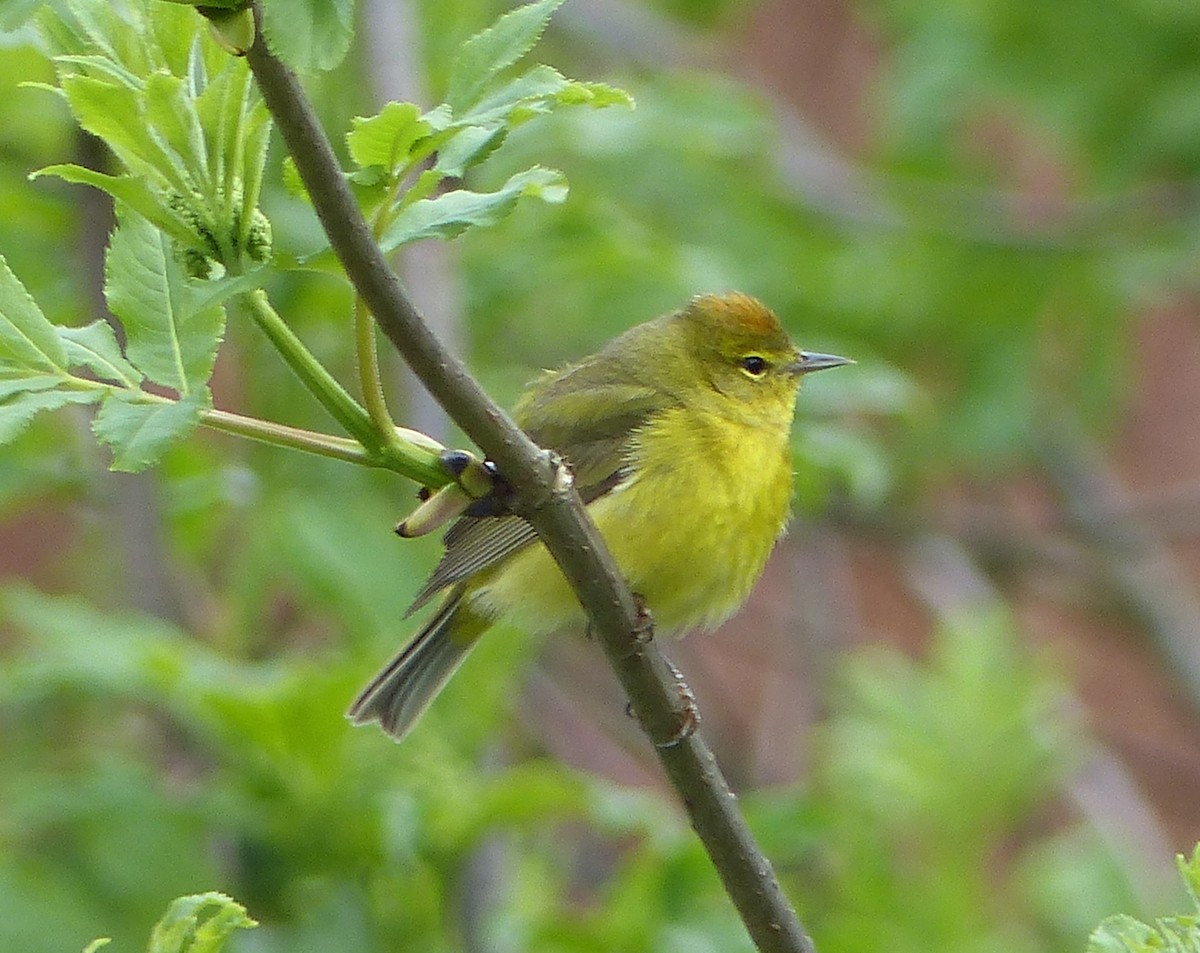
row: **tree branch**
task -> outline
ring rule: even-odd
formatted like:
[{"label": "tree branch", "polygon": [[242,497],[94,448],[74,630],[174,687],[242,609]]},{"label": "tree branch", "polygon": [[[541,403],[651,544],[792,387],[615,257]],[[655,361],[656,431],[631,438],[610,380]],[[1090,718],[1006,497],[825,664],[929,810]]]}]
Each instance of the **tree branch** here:
[{"label": "tree branch", "polygon": [[639,643],[634,601],[601,537],[587,516],[567,471],[553,456],[534,445],[433,336],[381,254],[342,176],[342,171],[295,75],[262,43],[261,9],[254,3],[258,40],[248,53],[248,63],[296,165],[333,248],[356,289],[384,331],[438,402],[497,466],[516,490],[515,509],[532,524],[574,589],[607,656],[729,894],[758,948],[766,953],[812,953],[813,947],[764,855],[756,845],[713,756],[697,732],[679,741],[681,694],[669,666],[654,645]]}]

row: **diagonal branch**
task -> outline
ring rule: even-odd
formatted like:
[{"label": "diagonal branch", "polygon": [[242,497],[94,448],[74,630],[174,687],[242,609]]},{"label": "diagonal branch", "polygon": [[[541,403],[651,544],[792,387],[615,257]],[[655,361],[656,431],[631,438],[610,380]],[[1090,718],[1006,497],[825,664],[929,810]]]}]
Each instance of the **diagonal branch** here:
[{"label": "diagonal branch", "polygon": [[[757,947],[765,953],[812,953],[813,947],[764,855],[756,845],[713,756],[698,733],[678,741],[681,699],[676,680],[656,646],[638,642],[635,606],[630,593],[572,485],[569,473],[552,455],[534,445],[434,337],[383,258],[343,178],[341,169],[296,76],[258,40],[248,53],[249,65],[306,187],[333,248],[356,289],[384,331],[434,397],[505,475],[515,490],[515,509],[533,525],[574,589],[607,656],[725,886]],[[261,38],[261,11],[256,1],[253,11]]]}]

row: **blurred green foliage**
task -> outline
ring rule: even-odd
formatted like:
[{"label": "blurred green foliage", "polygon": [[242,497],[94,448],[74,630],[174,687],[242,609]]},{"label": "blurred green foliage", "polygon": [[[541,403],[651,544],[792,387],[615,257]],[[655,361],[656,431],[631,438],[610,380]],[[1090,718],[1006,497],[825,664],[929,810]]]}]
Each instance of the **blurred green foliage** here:
[{"label": "blurred green foliage", "polygon": [[[60,552],[0,598],[0,949],[59,953],[112,934],[114,951],[135,949],[170,898],[216,887],[237,897],[262,926],[229,939],[230,951],[739,951],[749,947],[706,859],[666,799],[572,772],[543,754],[510,715],[533,652],[518,631],[490,635],[404,746],[347,726],[341,713],[361,680],[404,636],[403,610],[434,555],[435,542],[396,544],[388,530],[412,495],[396,478],[203,434],[167,452],[148,489],[162,516],[156,552],[139,551],[84,416],[71,409],[38,421],[0,456],[0,510],[61,534]],[[1195,285],[1197,135],[1193,8],[1165,0],[1108,5],[876,0],[852,5],[886,50],[877,92],[881,134],[855,171],[866,181],[855,216],[831,211],[782,168],[774,105],[732,80],[614,59],[598,76],[600,56],[552,30],[544,59],[631,90],[639,108],[540,117],[515,130],[468,184],[493,189],[535,161],[564,170],[572,190],[565,204],[520,206],[504,223],[459,239],[469,360],[494,393],[510,398],[535,370],[573,357],[695,292],[736,286],[770,301],[804,345],[854,355],[859,370],[808,384],[797,439],[799,504],[815,512],[837,497],[868,508],[916,498],[942,477],[1021,466],[1044,418],[1065,413],[1103,429],[1125,396],[1133,305]],[[816,739],[808,783],[746,794],[742,803],[824,953],[1080,950],[1089,927],[1117,909],[1151,917],[1111,847],[1082,824],[1048,836],[1036,825],[1087,746],[1060,703],[1064,689],[1019,649],[1010,619],[990,610],[942,626],[922,664],[882,650],[850,659]],[[0,45],[0,249],[52,321],[81,326],[95,317],[91,281],[107,229],[73,186],[25,179],[36,168],[71,160],[86,147],[60,102],[20,82],[52,82],[53,70],[25,26]],[[311,12],[290,53],[310,70],[339,64],[312,85],[339,147],[354,115],[373,114],[361,57],[349,56],[349,5],[270,2],[276,24]],[[243,315],[232,315],[213,386],[218,404],[320,430],[329,425]],[[1038,139],[1074,173],[1061,222],[1027,221],[1003,203],[1013,172],[972,138],[990,121]],[[345,380],[354,377],[349,291],[328,274],[274,276],[272,299],[313,351]],[[427,0],[419,9],[427,82],[440,100],[457,46],[500,12],[485,0]],[[310,210],[283,187],[277,148],[262,187],[278,250],[299,257],[320,248]],[[177,592],[175,619],[136,612],[127,570],[150,558]],[[725,25],[744,13],[741,3],[660,3],[696,24]]]},{"label": "blurred green foliage", "polygon": [[1151,926],[1126,915],[1115,916],[1105,920],[1089,938],[1088,953],[1149,953],[1156,950],[1167,950],[1173,953],[1197,953],[1200,949],[1200,844],[1189,858],[1178,854],[1176,863],[1191,902],[1191,910],[1188,914],[1159,918]]}]

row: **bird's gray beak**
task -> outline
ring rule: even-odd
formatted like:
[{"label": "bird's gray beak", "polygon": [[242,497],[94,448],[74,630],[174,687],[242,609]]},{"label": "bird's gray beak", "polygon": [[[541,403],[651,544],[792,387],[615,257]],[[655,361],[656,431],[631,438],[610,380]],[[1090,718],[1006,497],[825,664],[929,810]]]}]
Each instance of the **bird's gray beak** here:
[{"label": "bird's gray beak", "polygon": [[853,365],[855,361],[839,356],[814,352],[805,352],[801,351],[798,359],[791,364],[790,368],[794,374],[799,375],[805,374],[820,370],[846,365]]}]

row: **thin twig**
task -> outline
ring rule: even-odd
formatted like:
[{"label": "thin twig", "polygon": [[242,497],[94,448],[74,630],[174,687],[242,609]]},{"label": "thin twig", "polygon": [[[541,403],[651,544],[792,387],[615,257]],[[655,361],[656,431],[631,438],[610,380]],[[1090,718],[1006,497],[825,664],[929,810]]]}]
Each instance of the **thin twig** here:
[{"label": "thin twig", "polygon": [[[666,663],[653,644],[639,644],[634,601],[603,541],[588,517],[565,469],[524,434],[433,336],[382,256],[344,180],[339,165],[296,76],[259,41],[248,53],[249,64],[333,247],[349,277],[386,334],[441,405],[505,475],[516,491],[516,509],[532,524],[573,587],[637,715],[757,947],[765,953],[813,953],[811,942],[783,893],[768,860],[757,847],[711,752],[697,733],[671,744],[680,726],[679,693]],[[261,28],[261,11],[255,3],[255,19]]]}]

